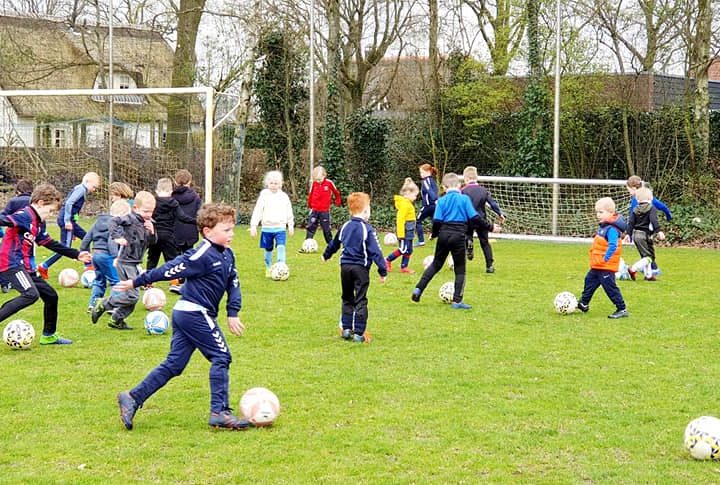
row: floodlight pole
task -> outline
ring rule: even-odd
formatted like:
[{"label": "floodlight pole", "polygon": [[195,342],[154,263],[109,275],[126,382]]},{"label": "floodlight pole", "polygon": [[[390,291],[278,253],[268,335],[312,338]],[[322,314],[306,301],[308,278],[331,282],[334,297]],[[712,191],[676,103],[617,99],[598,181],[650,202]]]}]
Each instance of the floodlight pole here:
[{"label": "floodlight pole", "polygon": [[[108,89],[114,89],[114,71],[113,26],[114,9],[113,0],[109,0],[109,20],[108,24],[109,28],[109,62]],[[110,125],[108,151],[108,185],[114,181],[113,145],[114,113],[114,96],[110,96],[109,111]]]},{"label": "floodlight pole", "polygon": [[[555,69],[554,92],[554,126],[553,149],[553,178],[559,178],[559,155],[560,133],[560,79],[561,71],[560,67],[561,55],[561,9],[560,0],[556,0],[555,4],[556,8],[555,43]],[[552,203],[552,219],[551,232],[553,236],[557,234],[559,199],[559,184],[553,184]]]},{"label": "floodlight pole", "polygon": [[312,182],[312,173],[314,169],[315,133],[315,92],[314,59],[315,55],[314,46],[315,24],[315,0],[311,0],[310,6],[309,46],[309,148],[310,185]]}]

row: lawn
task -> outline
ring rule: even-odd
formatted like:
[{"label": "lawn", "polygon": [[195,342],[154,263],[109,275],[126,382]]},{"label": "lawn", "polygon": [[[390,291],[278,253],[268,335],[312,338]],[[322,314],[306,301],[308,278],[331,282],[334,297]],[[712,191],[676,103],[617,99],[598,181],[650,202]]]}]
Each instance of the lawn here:
[{"label": "lawn", "polygon": [[[718,359],[717,282],[720,278],[720,251],[659,247],[658,258],[663,273],[657,282],[619,282],[632,316],[624,320],[607,320],[614,308],[600,289],[587,314],[557,315],[552,308],[553,296],[564,289],[579,294],[587,267],[587,245],[499,241],[494,244],[497,273],[485,274],[482,257],[470,263],[465,298],[474,308],[468,311],[453,310],[436,296],[439,286],[453,277],[449,268],[436,276],[419,304],[410,302],[410,293],[419,276],[392,272],[383,286],[374,275],[369,293],[371,344],[354,344],[339,339],[337,332],[340,302],[338,258],[322,264],[319,254],[297,254],[303,238],[301,230],[289,242],[290,280],[276,283],[264,278],[261,251],[244,227],[238,227],[234,243],[243,293],[241,319],[248,328],[243,338],[227,334],[234,359],[231,369],[231,393],[236,407],[243,390],[257,386],[270,387],[280,398],[283,412],[273,427],[237,432],[215,431],[208,428],[208,363],[197,353],[183,375],[170,382],[140,409],[130,433],[120,425],[115,395],[133,386],[166,356],[170,336],[146,336],[141,326],[145,310],[139,307],[127,322],[137,330],[125,332],[108,329],[105,318],[93,326],[85,312],[90,291],[83,288],[61,289],[59,330],[76,341],[73,346],[34,347],[27,352],[0,348],[0,364],[5,376],[0,398],[1,482],[121,483],[129,481],[167,483],[706,483],[719,480],[720,465],[690,460],[681,443],[684,429],[689,420],[702,415],[720,415],[720,405],[715,401],[720,364]],[[41,330],[41,303],[18,314]],[[417,249],[411,266],[418,270],[432,244]],[[65,258],[50,270],[54,278],[62,267],[81,265]],[[637,260],[635,248],[625,247],[626,260]],[[167,310],[177,297],[170,295]]]}]

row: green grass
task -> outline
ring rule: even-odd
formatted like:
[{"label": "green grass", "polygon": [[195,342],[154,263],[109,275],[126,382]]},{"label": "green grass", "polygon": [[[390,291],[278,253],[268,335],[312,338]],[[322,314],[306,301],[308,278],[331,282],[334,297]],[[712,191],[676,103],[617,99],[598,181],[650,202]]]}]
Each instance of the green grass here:
[{"label": "green grass", "polygon": [[[185,372],[152,397],[137,414],[133,432],[122,429],[115,400],[116,392],[133,386],[166,356],[170,336],[149,337],[141,330],[144,311],[139,307],[128,322],[138,329],[123,333],[106,328],[104,318],[94,327],[85,313],[89,290],[61,289],[59,331],[76,341],[74,345],[16,351],[0,348],[3,387],[0,393],[0,468],[3,482],[119,483],[128,481],[174,483],[704,483],[717,480],[718,464],[692,461],[681,447],[684,428],[691,419],[706,414],[720,415],[716,399],[718,372],[717,282],[720,278],[719,251],[660,248],[657,255],[663,272],[659,282],[620,282],[632,317],[613,322],[605,317],[614,309],[601,289],[594,297],[589,314],[556,315],[552,309],[553,295],[565,289],[579,294],[587,268],[587,246],[498,241],[494,246],[497,274],[485,275],[482,259],[470,262],[465,300],[475,307],[470,312],[454,311],[435,296],[440,284],[453,278],[447,268],[433,280],[419,305],[408,298],[419,275],[401,275],[395,270],[383,286],[373,277],[369,296],[371,345],[345,343],[336,335],[340,304],[338,258],[323,265],[318,255],[297,255],[303,231],[291,238],[288,253],[292,276],[286,283],[265,280],[260,249],[242,226],[234,242],[242,286],[245,335],[239,339],[226,332],[235,359],[231,367],[231,395],[236,407],[243,390],[256,386],[270,387],[280,398],[283,412],[274,427],[240,432],[212,431],[206,424],[209,398],[206,361],[196,353]],[[41,303],[19,313],[41,330]],[[432,251],[431,245],[417,250],[412,265],[417,270],[423,257]],[[50,270],[54,278],[63,266],[81,266],[65,258]],[[636,260],[635,248],[625,247],[626,260]]]}]

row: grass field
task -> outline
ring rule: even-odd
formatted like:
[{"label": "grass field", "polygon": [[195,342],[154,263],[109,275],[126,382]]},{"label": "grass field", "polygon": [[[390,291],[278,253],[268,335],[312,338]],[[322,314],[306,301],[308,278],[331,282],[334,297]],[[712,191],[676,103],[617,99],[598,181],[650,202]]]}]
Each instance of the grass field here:
[{"label": "grass field", "polygon": [[[703,483],[720,481],[718,463],[692,461],[682,448],[682,434],[688,421],[703,414],[720,415],[716,378],[720,374],[717,282],[720,278],[720,251],[660,248],[657,255],[663,272],[658,282],[619,282],[632,317],[612,322],[605,317],[614,309],[600,289],[588,314],[556,315],[552,309],[553,295],[565,289],[579,294],[587,267],[587,246],[500,241],[494,244],[497,274],[485,275],[483,260],[470,262],[465,300],[475,307],[467,312],[453,310],[435,295],[440,284],[453,278],[447,268],[434,279],[419,305],[408,299],[418,277],[393,272],[384,285],[371,281],[369,329],[375,338],[371,345],[347,343],[338,337],[339,273],[337,257],[323,265],[319,255],[297,255],[303,231],[290,238],[289,259],[292,275],[285,283],[264,279],[261,251],[241,226],[234,243],[243,293],[242,320],[248,329],[241,339],[226,333],[235,359],[230,370],[233,403],[250,387],[265,386],[276,392],[284,408],[274,427],[237,432],[214,431],[208,428],[208,363],[196,353],[185,372],[152,397],[137,414],[133,432],[122,429],[115,400],[116,392],[132,387],[166,356],[170,336],[146,336],[141,329],[145,311],[139,307],[128,322],[137,329],[126,333],[91,324],[85,312],[89,289],[61,289],[59,331],[76,341],[72,346],[33,347],[29,352],[0,348],[3,383],[0,393],[1,482],[119,483],[123,482],[196,483]],[[41,330],[41,303],[18,314]],[[432,244],[417,250],[412,265],[417,270],[423,257],[432,252]],[[65,258],[50,270],[53,277],[63,267],[80,265]],[[635,248],[625,247],[626,260],[637,259]]]}]

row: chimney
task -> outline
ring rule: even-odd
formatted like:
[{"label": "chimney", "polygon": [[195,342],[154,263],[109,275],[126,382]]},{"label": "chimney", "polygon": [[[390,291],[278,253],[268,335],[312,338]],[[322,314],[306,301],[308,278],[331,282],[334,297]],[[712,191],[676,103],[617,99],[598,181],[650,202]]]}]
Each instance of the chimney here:
[{"label": "chimney", "polygon": [[710,65],[708,69],[708,77],[710,81],[720,81],[720,58],[717,57],[712,60]]}]

